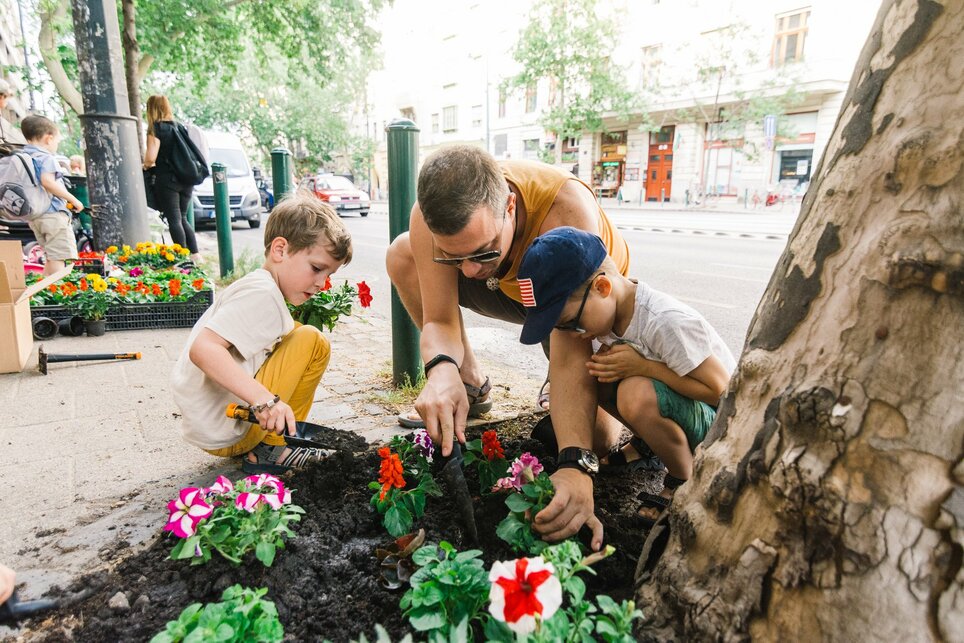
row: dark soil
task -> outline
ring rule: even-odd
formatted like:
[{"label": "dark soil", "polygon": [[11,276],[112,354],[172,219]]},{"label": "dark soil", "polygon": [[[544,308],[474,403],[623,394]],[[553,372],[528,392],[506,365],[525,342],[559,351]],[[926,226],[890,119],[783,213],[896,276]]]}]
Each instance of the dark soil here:
[{"label": "dark soil", "polygon": [[[236,567],[217,556],[201,567],[167,559],[175,539],[161,536],[146,550],[116,564],[112,570],[82,578],[65,591],[65,596],[82,592],[87,596],[41,621],[28,624],[27,641],[147,641],[192,602],[219,602],[222,591],[233,584],[270,589],[266,597],[275,603],[288,640],[322,640],[345,641],[373,635],[376,622],[385,626],[395,640],[409,631],[397,605],[403,590],[389,591],[380,587],[374,549],[391,541],[369,504],[368,482],[376,478],[379,458],[361,439],[334,430],[328,444],[341,450],[327,461],[291,475],[287,483],[294,490],[293,501],[307,510],[303,520],[294,527],[298,535],[280,552],[272,568],[265,568],[250,555],[244,564]],[[595,487],[596,513],[605,525],[606,543],[616,546],[616,554],[595,566],[599,576],[586,576],[590,596],[603,592],[618,600],[631,598],[633,575],[645,535],[635,520],[636,494],[642,487],[656,489],[663,474],[650,473],[631,476],[598,476]],[[476,519],[486,564],[517,557],[494,533],[507,511],[501,497],[476,498]],[[429,498],[425,517],[414,526],[425,529],[428,542],[449,541],[460,550],[473,548],[464,538],[459,514],[441,498]],[[532,424],[515,422],[497,426],[508,457],[527,451],[545,459],[549,472],[555,468],[541,444],[526,437]],[[108,607],[109,598],[123,591],[132,606],[143,595],[149,603],[133,607],[130,612],[117,612]],[[478,483],[473,471],[466,471],[471,492],[478,494]]]}]

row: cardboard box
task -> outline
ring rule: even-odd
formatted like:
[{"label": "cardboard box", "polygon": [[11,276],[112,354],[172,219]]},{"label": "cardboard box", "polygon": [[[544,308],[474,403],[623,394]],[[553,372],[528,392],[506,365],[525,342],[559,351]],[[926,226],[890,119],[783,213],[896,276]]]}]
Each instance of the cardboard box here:
[{"label": "cardboard box", "polygon": [[30,297],[69,274],[72,270],[69,266],[58,272],[27,288],[25,282],[22,249],[19,241],[0,241],[0,373],[12,373],[22,371],[32,351],[33,345],[32,323],[29,302]]}]

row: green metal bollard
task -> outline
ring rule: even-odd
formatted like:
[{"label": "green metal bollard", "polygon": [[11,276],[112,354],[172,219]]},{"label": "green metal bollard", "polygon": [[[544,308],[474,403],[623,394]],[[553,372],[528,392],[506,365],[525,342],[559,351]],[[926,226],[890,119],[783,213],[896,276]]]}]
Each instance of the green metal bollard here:
[{"label": "green metal bollard", "polygon": [[194,213],[193,200],[189,202],[185,216],[192,229],[196,229]]},{"label": "green metal bollard", "polygon": [[234,263],[231,230],[231,219],[226,168],[224,164],[215,162],[212,166],[212,175],[214,187],[215,214],[220,272],[221,278],[234,271]]},{"label": "green metal bollard", "polygon": [[[418,157],[418,127],[409,119],[396,119],[387,126],[388,141],[389,228],[391,241],[401,234],[408,231],[411,210],[416,200],[416,180]],[[401,301],[396,290],[392,285],[391,296],[393,359],[393,380],[396,385],[402,385],[407,381],[415,384],[422,369],[419,349],[420,333]]]},{"label": "green metal bollard", "polygon": [[284,147],[274,148],[271,152],[272,180],[275,205],[292,191],[290,182],[291,174],[291,156],[289,151]]}]

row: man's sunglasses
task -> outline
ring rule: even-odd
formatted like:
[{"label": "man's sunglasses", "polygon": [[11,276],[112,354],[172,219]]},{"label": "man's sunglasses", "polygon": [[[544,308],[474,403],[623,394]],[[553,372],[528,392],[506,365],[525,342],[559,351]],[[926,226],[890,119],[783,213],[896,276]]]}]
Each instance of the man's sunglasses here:
[{"label": "man's sunglasses", "polygon": [[605,274],[605,272],[601,272],[593,276],[586,288],[579,307],[575,316],[571,321],[553,326],[557,330],[581,334],[587,332],[579,324],[586,303],[593,284],[596,278]]},{"label": "man's sunglasses", "polygon": [[433,257],[433,261],[438,264],[449,266],[460,267],[463,262],[468,262],[482,264],[494,262],[500,258],[502,254],[501,250],[493,250],[462,257]]}]

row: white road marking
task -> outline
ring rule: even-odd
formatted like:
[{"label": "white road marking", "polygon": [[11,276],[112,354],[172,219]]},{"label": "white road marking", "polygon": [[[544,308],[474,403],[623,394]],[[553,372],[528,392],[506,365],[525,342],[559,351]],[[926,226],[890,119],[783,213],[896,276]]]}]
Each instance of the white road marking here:
[{"label": "white road marking", "polygon": [[729,304],[725,304],[713,301],[706,300],[688,297],[676,296],[676,298],[684,302],[694,304],[711,306],[726,309],[735,309],[739,306]]},{"label": "white road marking", "polygon": [[727,275],[693,271],[683,271],[683,274],[686,274],[696,276],[714,278],[724,278],[766,285],[770,280],[763,280],[755,278],[750,278]]},{"label": "white road marking", "polygon": [[732,268],[754,270],[764,271],[772,274],[773,268],[767,267],[753,266],[736,264],[716,263],[711,263],[710,266],[715,266],[728,268]]}]

